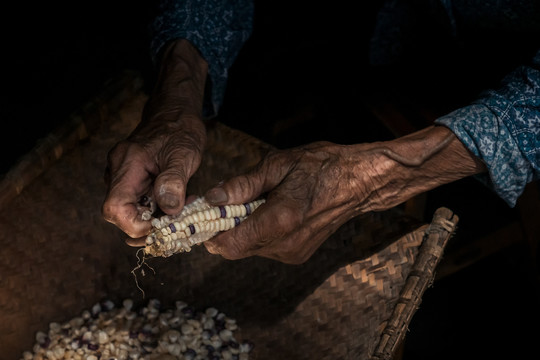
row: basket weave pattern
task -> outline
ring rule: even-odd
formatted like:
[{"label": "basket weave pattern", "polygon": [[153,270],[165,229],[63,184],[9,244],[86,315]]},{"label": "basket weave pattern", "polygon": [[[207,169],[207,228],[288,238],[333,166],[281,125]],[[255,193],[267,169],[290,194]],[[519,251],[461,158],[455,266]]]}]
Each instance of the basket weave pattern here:
[{"label": "basket weave pattern", "polygon": [[[16,359],[33,345],[35,331],[47,329],[48,322],[65,322],[104,298],[118,302],[129,297],[139,305],[151,298],[159,298],[164,306],[172,306],[176,300],[183,300],[199,308],[214,306],[238,320],[240,337],[256,344],[252,354],[253,359],[390,359],[396,345],[402,337],[427,285],[457,218],[447,210],[437,216],[445,218],[446,228],[423,226],[397,209],[361,216],[344,225],[303,265],[288,265],[261,258],[228,261],[210,254],[202,247],[196,247],[191,253],[146,260],[156,273],[148,270],[136,273],[139,284],[146,294],[144,300],[130,272],[137,264],[136,249],[124,245],[124,234],[101,218],[100,209],[106,191],[103,175],[108,150],[131,131],[139,120],[146,97],[132,77],[122,83],[122,91],[94,101],[79,115],[83,121],[94,124],[76,145],[69,136],[70,149],[60,140],[52,147],[63,155],[52,161],[50,155],[38,165],[44,170],[33,180],[18,185],[11,176],[4,189],[17,189],[15,194],[4,194],[0,219],[2,251],[0,255],[0,307],[1,359]],[[209,128],[209,142],[204,162],[190,185],[190,192],[199,194],[220,180],[253,167],[271,147],[217,122]]]}]

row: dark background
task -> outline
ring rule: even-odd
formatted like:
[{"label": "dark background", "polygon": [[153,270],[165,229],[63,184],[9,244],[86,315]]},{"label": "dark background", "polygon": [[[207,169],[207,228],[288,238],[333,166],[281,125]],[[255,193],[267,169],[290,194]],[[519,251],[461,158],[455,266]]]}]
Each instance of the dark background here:
[{"label": "dark background", "polygon": [[3,46],[1,123],[4,141],[0,144],[1,166],[0,173],[5,173],[18,157],[28,152],[39,139],[66,121],[68,116],[99,92],[106,82],[124,69],[138,70],[147,73],[152,67],[148,56],[147,23],[154,9],[145,2],[111,1],[98,0],[75,2],[16,2],[3,11],[4,16],[10,20],[2,25]]},{"label": "dark background", "polygon": [[[233,68],[220,120],[281,147],[293,146],[316,140],[327,140],[344,143],[391,139],[393,135],[372,113],[368,105],[375,98],[410,105],[412,122],[423,123],[413,109],[428,104],[439,111],[445,111],[465,102],[480,90],[481,84],[490,84],[514,63],[504,57],[494,58],[487,64],[463,43],[450,45],[467,50],[468,57],[453,55],[452,49],[436,41],[440,33],[430,32],[428,23],[416,22],[418,28],[411,31],[421,34],[424,46],[412,49],[416,60],[401,65],[372,68],[367,61],[365,46],[375,7],[360,14],[350,9],[328,9],[275,2],[257,5],[256,30]],[[1,143],[2,165],[1,173],[5,173],[21,156],[33,148],[39,139],[67,120],[70,114],[99,92],[107,80],[126,69],[139,70],[151,85],[153,72],[148,52],[147,25],[154,11],[153,3],[118,1],[81,1],[68,4],[15,4],[3,12],[10,21],[4,28],[3,71],[1,117],[3,139]],[[436,281],[426,293],[420,308],[413,319],[405,344],[404,359],[503,358],[537,353],[538,327],[540,311],[538,270],[525,243],[516,242]],[[461,216],[458,232],[447,251],[458,250],[520,218],[520,213],[507,205],[474,179],[466,179],[428,192],[424,220],[428,222],[436,207],[447,206]],[[496,52],[493,40],[473,49],[479,53]],[[449,71],[440,71],[442,66],[450,64]],[[464,67],[466,57],[473,65]]]}]

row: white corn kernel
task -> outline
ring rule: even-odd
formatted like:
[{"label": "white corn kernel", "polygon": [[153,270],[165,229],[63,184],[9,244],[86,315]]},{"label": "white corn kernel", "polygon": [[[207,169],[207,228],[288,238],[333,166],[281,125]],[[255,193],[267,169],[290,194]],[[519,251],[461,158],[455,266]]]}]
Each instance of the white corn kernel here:
[{"label": "white corn kernel", "polygon": [[152,256],[169,256],[178,252],[190,251],[192,245],[201,243],[211,238],[221,231],[226,231],[233,228],[239,223],[246,219],[248,215],[247,208],[249,208],[251,213],[257,209],[264,201],[264,199],[254,201],[247,204],[243,204],[219,206],[210,206],[203,198],[199,198],[190,204],[186,205],[179,215],[174,217],[166,215],[158,219],[152,219],[153,230],[147,238],[146,241],[145,253]]}]

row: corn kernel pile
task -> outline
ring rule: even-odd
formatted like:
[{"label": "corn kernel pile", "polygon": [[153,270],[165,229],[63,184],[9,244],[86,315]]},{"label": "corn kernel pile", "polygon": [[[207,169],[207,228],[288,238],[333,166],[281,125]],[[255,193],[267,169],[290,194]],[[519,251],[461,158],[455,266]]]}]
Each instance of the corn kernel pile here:
[{"label": "corn kernel pile", "polygon": [[21,360],[58,360],[62,359],[83,360],[166,360],[176,359],[197,360],[248,360],[252,345],[248,342],[238,343],[233,334],[238,327],[235,321],[211,306],[204,311],[196,311],[182,301],[177,301],[175,309],[161,310],[160,302],[155,299],[150,300],[146,306],[138,311],[133,311],[133,300],[127,299],[117,308],[111,300],[98,303],[78,316],[64,323],[50,323],[48,332],[40,331],[36,333],[36,342],[32,350],[23,352]]}]

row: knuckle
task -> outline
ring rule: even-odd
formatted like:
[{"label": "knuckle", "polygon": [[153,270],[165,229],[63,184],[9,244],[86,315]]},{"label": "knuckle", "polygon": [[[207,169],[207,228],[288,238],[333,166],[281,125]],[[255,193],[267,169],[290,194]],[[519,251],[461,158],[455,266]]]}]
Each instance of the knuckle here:
[{"label": "knuckle", "polygon": [[273,217],[274,217],[273,221],[275,224],[275,228],[279,229],[286,233],[294,231],[295,226],[300,226],[302,219],[302,217],[299,211],[296,211],[288,207],[283,206],[282,211],[275,212]]},{"label": "knuckle", "polygon": [[308,258],[303,252],[301,246],[300,248],[299,243],[295,237],[287,237],[281,244],[280,254],[279,255],[283,262],[290,264],[298,265],[304,263]]},{"label": "knuckle", "polygon": [[313,232],[313,230],[305,226],[301,226],[294,231],[289,233],[289,235],[283,238],[280,247],[280,256],[283,262],[291,264],[299,265],[304,263],[308,260],[318,247],[319,241],[319,235]]},{"label": "knuckle", "polygon": [[217,255],[219,254],[218,248],[215,243],[215,240],[209,240],[203,243],[208,252],[212,254]]},{"label": "knuckle", "polygon": [[115,224],[116,220],[116,216],[115,215],[112,211],[111,207],[109,206],[104,205],[102,208],[102,216],[104,220],[110,223]]},{"label": "knuckle", "polygon": [[152,164],[151,156],[145,148],[145,147],[137,143],[128,140],[124,140],[116,144],[109,152],[107,156],[107,165],[106,172],[108,172],[110,176],[124,168],[134,166],[146,168]]},{"label": "knuckle", "polygon": [[116,143],[111,149],[108,153],[108,160],[112,162],[120,158],[123,158],[128,152],[132,151],[132,148],[135,147],[135,143],[132,142],[128,140],[123,140],[121,141]]},{"label": "knuckle", "polygon": [[115,224],[118,222],[118,217],[119,207],[109,198],[108,198],[103,202],[101,210],[102,216],[107,222],[109,222]]}]

